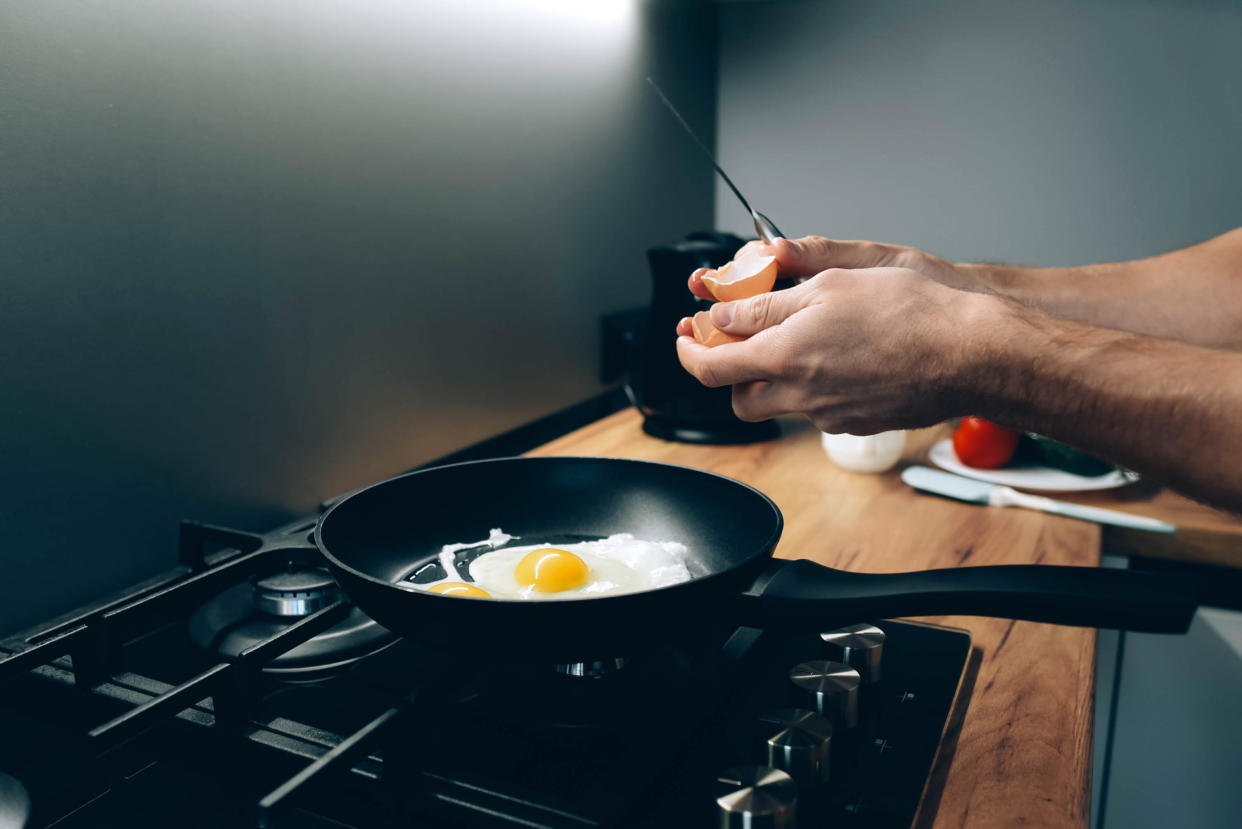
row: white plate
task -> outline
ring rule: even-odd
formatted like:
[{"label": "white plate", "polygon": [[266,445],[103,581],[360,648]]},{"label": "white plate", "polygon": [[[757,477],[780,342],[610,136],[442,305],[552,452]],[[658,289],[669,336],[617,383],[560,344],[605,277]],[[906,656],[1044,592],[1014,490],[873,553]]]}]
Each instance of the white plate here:
[{"label": "white plate", "polygon": [[944,470],[970,478],[1020,489],[1053,492],[1066,492],[1113,489],[1138,481],[1137,473],[1114,470],[1101,476],[1083,476],[1040,465],[1018,463],[998,469],[977,469],[961,464],[953,449],[951,440],[946,439],[936,443],[929,452],[930,461]]}]

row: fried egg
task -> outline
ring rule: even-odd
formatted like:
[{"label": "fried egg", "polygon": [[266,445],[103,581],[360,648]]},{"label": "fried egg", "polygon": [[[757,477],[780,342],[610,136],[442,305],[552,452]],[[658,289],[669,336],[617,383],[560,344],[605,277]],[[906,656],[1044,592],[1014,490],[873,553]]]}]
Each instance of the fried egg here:
[{"label": "fried egg", "polygon": [[412,584],[416,589],[456,596],[533,600],[569,599],[638,592],[688,581],[692,577],[685,565],[686,547],[678,542],[644,541],[624,533],[593,541],[570,543],[547,543],[505,547],[478,554],[467,566],[468,579],[462,576],[455,561],[457,551],[487,546],[494,547],[506,544],[515,538],[499,530],[492,530],[489,540],[470,544],[450,544],[442,548],[439,558],[445,577],[436,581]]}]

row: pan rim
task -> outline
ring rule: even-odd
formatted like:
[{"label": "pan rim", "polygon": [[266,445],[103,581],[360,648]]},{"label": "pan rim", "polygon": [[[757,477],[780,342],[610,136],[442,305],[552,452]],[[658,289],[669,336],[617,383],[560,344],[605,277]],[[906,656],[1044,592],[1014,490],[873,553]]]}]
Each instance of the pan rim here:
[{"label": "pan rim", "polygon": [[623,463],[681,470],[725,481],[755,493],[770,509],[775,519],[772,532],[760,547],[766,552],[761,555],[770,559],[783,532],[784,520],[778,505],[767,495],[749,484],[719,473],[690,466],[650,460],[609,456],[525,456],[519,455],[473,460],[418,469],[390,477],[353,491],[340,498],[319,517],[314,528],[314,544],[330,565],[376,587],[394,589],[432,599],[459,602],[463,600],[505,606],[539,606],[590,602],[601,603],[677,590],[733,572],[753,562],[754,558],[733,568],[661,587],[603,596],[540,600],[449,596],[411,588],[373,576],[347,564],[330,552],[322,536],[323,526],[336,511],[355,498],[394,481],[442,470],[517,461],[525,462],[576,461]]}]

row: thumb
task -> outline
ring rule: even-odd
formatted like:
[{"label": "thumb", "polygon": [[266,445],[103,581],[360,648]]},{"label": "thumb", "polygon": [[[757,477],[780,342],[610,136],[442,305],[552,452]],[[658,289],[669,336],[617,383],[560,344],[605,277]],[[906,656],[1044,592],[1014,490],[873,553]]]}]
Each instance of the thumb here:
[{"label": "thumb", "polygon": [[779,324],[806,305],[804,293],[799,287],[765,293],[747,299],[730,302],[718,302],[711,307],[711,320],[716,327],[728,333],[745,337]]},{"label": "thumb", "polygon": [[780,271],[784,275],[797,278],[809,277],[829,268],[858,269],[885,265],[893,252],[892,246],[864,241],[837,241],[818,236],[809,236],[798,239],[776,239],[771,253],[776,257]]}]

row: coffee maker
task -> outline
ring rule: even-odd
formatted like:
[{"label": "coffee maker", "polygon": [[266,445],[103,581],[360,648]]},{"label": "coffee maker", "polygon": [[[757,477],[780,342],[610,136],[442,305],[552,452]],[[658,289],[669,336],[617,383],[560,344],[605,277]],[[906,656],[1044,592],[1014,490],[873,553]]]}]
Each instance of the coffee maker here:
[{"label": "coffee maker", "polygon": [[675,328],[680,319],[710,307],[711,303],[694,297],[687,288],[688,274],[700,267],[718,268],[729,261],[746,240],[732,234],[703,231],[689,234],[684,240],[651,248],[647,251],[653,282],[652,298],[648,320],[635,339],[628,362],[629,378],[626,387],[632,402],[644,415],[643,430],[665,440],[706,444],[735,444],[768,440],[780,434],[775,420],[749,424],[733,415],[730,388],[705,388],[679,364],[675,347]]}]

